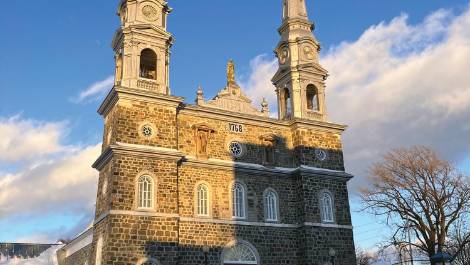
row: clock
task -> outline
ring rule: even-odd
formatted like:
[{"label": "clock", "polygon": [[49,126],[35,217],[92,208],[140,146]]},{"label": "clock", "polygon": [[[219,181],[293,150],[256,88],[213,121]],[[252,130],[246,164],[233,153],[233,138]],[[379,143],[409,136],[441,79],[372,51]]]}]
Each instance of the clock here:
[{"label": "clock", "polygon": [[145,5],[142,9],[142,14],[144,15],[145,19],[152,22],[158,20],[159,17],[158,12],[156,8],[150,5]]}]

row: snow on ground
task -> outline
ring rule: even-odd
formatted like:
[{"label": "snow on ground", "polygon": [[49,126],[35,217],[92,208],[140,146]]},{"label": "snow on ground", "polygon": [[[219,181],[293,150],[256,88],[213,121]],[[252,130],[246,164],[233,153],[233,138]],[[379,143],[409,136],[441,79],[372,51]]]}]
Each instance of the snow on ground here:
[{"label": "snow on ground", "polygon": [[377,262],[370,264],[373,265],[391,265],[391,263],[389,262],[381,261],[377,261]]},{"label": "snow on ground", "polygon": [[61,249],[62,245],[57,245],[59,246],[54,246],[50,248],[44,252],[38,257],[37,258],[27,259],[16,258],[5,260],[7,259],[3,256],[0,260],[0,265],[58,265],[57,260],[56,252],[60,247]]}]

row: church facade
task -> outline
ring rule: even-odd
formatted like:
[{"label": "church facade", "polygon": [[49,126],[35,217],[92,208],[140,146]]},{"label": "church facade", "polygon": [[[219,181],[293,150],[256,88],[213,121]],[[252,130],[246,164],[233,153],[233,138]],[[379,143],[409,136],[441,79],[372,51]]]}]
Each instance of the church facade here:
[{"label": "church facade", "polygon": [[344,170],[341,136],[347,126],[328,122],[325,98],[325,83],[328,73],[319,63],[319,43],[312,34],[313,24],[309,21],[304,0],[283,0],[282,24],[279,29],[280,41],[275,50],[280,66],[272,80],[278,100],[278,118],[270,118],[268,102],[256,107],[235,81],[235,65],[231,60],[227,65],[227,82],[222,90],[210,100],[206,100],[202,88],[197,89],[195,104],[188,104],[180,97],[171,94],[169,83],[170,49],[173,41],[172,36],[166,29],[168,16],[172,10],[164,0],[122,0],[117,10],[122,23],[112,42],[116,62],[115,85],[99,108],[99,113],[104,119],[104,129],[102,154],[93,165],[99,172],[95,219],[92,227],[58,251],[59,263],[66,265],[180,265],[211,264],[294,265],[355,264],[354,246],[347,187],[347,182],[353,177]]}]

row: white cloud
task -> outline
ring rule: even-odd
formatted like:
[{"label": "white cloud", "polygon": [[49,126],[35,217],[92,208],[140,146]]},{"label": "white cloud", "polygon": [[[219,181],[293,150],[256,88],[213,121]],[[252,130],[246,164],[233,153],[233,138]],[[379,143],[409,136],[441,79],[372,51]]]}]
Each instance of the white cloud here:
[{"label": "white cloud", "polygon": [[[470,134],[470,78],[468,71],[470,63],[470,8],[464,12],[456,16],[449,10],[439,10],[430,15],[422,22],[416,25],[409,25],[406,15],[402,15],[389,22],[383,22],[366,30],[359,39],[353,42],[344,42],[332,48],[325,53],[321,62],[331,75],[327,82],[327,104],[331,121],[344,123],[350,126],[344,137],[344,146],[347,169],[357,175],[355,183],[359,184],[366,172],[367,167],[383,153],[391,148],[419,144],[429,145],[435,148],[447,158],[458,161],[469,155],[470,145],[468,138]],[[253,72],[247,86],[251,97],[258,98],[274,90],[269,81],[275,71],[272,66],[273,61],[265,59]],[[274,92],[270,100],[271,107],[276,106]],[[260,62],[259,58],[255,58],[252,62]],[[264,86],[260,89],[256,84]]]},{"label": "white cloud", "polygon": [[106,93],[111,89],[114,84],[114,76],[110,76],[105,79],[97,82],[88,87],[79,93],[79,95],[72,100],[75,103],[83,103],[95,101],[100,99]]},{"label": "white cloud", "polygon": [[277,60],[271,59],[266,55],[259,55],[250,61],[250,67],[251,73],[249,77],[240,81],[241,86],[247,88],[246,92],[250,97],[254,99],[254,106],[260,106],[263,98],[270,102],[270,112],[272,113],[277,111],[276,107],[276,97],[275,90],[270,79],[276,71],[278,66]]},{"label": "white cloud", "polygon": [[71,148],[60,145],[61,138],[66,132],[65,130],[66,122],[42,122],[31,120],[23,119],[19,116],[16,116],[8,118],[0,118],[0,161],[14,162],[16,161],[35,158],[49,154],[68,151]]},{"label": "white cloud", "polygon": [[[90,167],[101,151],[101,144],[82,147],[61,144],[61,140],[67,137],[66,122],[46,122],[24,119],[19,116],[10,118],[0,118],[0,167],[7,167],[0,170],[0,220],[8,222],[17,218],[54,218],[51,216],[70,215],[75,215],[84,217],[77,225],[68,230],[62,229],[55,231],[44,231],[32,236],[38,238],[49,238],[52,242],[61,236],[67,236],[77,233],[88,222],[92,219],[96,195],[98,172]],[[66,227],[72,227],[68,223]]]},{"label": "white cloud", "polygon": [[4,218],[8,216],[22,214],[35,215],[39,215],[56,212],[92,211],[96,195],[97,177],[97,171],[91,168],[91,164],[98,156],[101,150],[101,145],[99,144],[78,150],[60,159],[53,159],[39,164],[32,167],[24,168],[15,173],[4,176],[0,176],[0,218]]}]

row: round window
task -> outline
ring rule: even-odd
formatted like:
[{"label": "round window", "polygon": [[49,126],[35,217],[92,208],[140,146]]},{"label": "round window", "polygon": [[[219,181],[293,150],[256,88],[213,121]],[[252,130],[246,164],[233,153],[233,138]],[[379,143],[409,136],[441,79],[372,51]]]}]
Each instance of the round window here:
[{"label": "round window", "polygon": [[243,154],[243,145],[241,143],[234,141],[230,143],[229,148],[229,152],[233,155],[231,156],[237,157],[241,157]]},{"label": "round window", "polygon": [[147,124],[146,124],[141,127],[141,134],[145,137],[149,138],[153,136],[153,129],[151,125]]},{"label": "round window", "polygon": [[315,151],[315,155],[318,160],[323,161],[327,159],[327,154],[325,150],[320,149],[316,149]]}]

